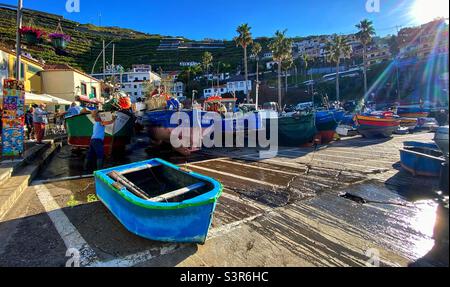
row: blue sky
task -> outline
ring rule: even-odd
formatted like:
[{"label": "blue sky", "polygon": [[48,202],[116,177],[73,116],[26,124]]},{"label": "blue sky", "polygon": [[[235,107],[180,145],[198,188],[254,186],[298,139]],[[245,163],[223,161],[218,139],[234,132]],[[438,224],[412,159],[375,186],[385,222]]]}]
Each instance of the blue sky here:
[{"label": "blue sky", "polygon": [[[62,15],[66,18],[84,23],[100,24],[104,26],[117,26],[134,29],[143,32],[174,36],[183,36],[193,39],[213,38],[218,39],[230,39],[236,34],[235,29],[240,23],[250,23],[254,37],[273,35],[277,29],[288,29],[288,36],[301,36],[338,33],[350,33],[355,31],[354,25],[364,18],[373,20],[378,35],[392,34],[396,31],[395,25],[406,26],[420,24],[429,20],[438,13],[448,18],[448,0],[290,0],[171,0],[167,1],[145,0],[80,0],[80,13],[68,13],[65,7],[67,1],[78,1],[76,0],[23,0],[25,8],[34,9]],[[370,13],[366,10],[366,1],[380,1],[380,12]],[[17,4],[17,0],[0,0],[4,4]],[[447,12],[442,12],[444,7]],[[414,4],[420,1],[420,5]]]}]

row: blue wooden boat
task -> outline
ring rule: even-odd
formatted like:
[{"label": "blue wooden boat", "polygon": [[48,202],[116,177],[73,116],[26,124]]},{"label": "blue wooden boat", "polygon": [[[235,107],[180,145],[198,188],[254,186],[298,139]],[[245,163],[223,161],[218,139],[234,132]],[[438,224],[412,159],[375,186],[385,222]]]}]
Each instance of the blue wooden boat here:
[{"label": "blue wooden boat", "polygon": [[439,177],[441,173],[441,169],[443,164],[445,160],[442,155],[437,146],[433,143],[405,142],[404,144],[404,148],[400,150],[401,165],[406,171],[410,172],[413,176],[418,176]]},{"label": "blue wooden boat", "polygon": [[205,242],[217,201],[222,191],[222,185],[218,181],[194,172],[184,171],[177,166],[160,159],[153,159],[98,171],[94,172],[97,196],[100,200],[123,225],[127,229],[138,236],[157,241],[195,243],[203,244]]},{"label": "blue wooden boat", "polygon": [[339,123],[343,120],[345,113],[344,111],[338,110],[318,110],[320,111],[316,111],[315,116],[316,128],[319,132],[322,131],[332,131],[336,129]]}]

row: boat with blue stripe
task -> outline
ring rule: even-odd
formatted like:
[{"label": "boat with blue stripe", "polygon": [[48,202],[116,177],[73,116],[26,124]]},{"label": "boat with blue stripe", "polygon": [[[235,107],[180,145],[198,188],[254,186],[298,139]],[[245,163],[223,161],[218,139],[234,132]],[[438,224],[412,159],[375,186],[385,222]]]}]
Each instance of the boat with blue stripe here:
[{"label": "boat with blue stripe", "polygon": [[158,158],[102,170],[94,172],[97,196],[101,201],[126,229],[139,236],[156,241],[192,243],[205,243],[212,220],[217,201],[221,194],[223,188],[221,183],[214,179],[191,171],[185,170],[161,159]]}]

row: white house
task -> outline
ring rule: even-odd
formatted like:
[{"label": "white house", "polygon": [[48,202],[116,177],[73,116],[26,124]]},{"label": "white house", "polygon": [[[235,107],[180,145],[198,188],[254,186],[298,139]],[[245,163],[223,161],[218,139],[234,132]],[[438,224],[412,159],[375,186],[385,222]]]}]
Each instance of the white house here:
[{"label": "white house", "polygon": [[228,90],[226,85],[220,85],[222,86],[216,87],[218,86],[204,89],[203,94],[204,98],[208,98],[212,96],[219,95],[221,95],[220,96],[225,94],[228,93]]},{"label": "white house", "polygon": [[110,69],[106,70],[104,74],[92,74],[91,76],[98,79],[102,79],[110,77],[114,75],[116,77],[116,81],[120,82],[122,91],[126,92],[130,97],[132,102],[135,103],[138,98],[145,96],[144,85],[148,82],[155,84],[161,81],[161,77],[157,74],[151,71],[151,65],[133,65],[133,67],[129,72],[124,72],[118,71],[114,69]]},{"label": "white house", "polygon": [[252,83],[249,79],[246,84],[245,79],[243,76],[235,76],[237,77],[230,78],[227,82],[227,86],[228,92],[235,92],[233,93],[251,91],[252,89]]}]

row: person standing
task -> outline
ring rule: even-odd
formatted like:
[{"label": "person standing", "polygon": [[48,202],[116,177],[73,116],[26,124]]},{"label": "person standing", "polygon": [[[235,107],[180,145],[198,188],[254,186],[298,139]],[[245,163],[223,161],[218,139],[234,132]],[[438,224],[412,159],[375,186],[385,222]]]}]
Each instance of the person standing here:
[{"label": "person standing", "polygon": [[34,139],[34,135],[33,118],[34,108],[32,107],[29,108],[31,109],[28,109],[25,115],[25,120],[27,131],[27,139],[29,140]]},{"label": "person standing", "polygon": [[92,162],[96,157],[96,161],[97,171],[103,167],[104,153],[104,147],[105,127],[114,123],[114,117],[112,121],[102,121],[102,120],[97,110],[90,112],[95,121],[93,127],[93,134],[91,138],[89,149],[84,163],[84,169],[85,171]]},{"label": "person standing", "polygon": [[35,109],[33,115],[33,125],[34,127],[37,144],[41,144],[45,134],[45,128],[48,121],[47,117],[48,113],[49,112],[45,111],[46,106],[45,104],[41,104],[36,108]]}]

